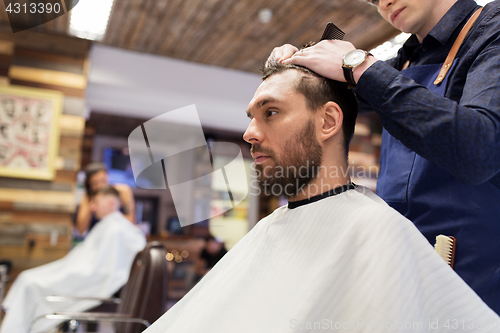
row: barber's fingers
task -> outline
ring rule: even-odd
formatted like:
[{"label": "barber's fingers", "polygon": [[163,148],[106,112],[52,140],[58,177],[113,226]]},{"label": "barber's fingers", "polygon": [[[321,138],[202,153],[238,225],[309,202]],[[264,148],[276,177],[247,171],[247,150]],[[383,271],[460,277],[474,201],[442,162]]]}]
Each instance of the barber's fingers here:
[{"label": "barber's fingers", "polygon": [[330,79],[341,81],[344,81],[340,62],[339,64],[332,60],[331,54],[316,52],[313,50],[305,49],[305,50],[298,52],[293,56],[282,63],[286,64],[290,64],[305,67],[315,72],[320,75]]},{"label": "barber's fingers", "polygon": [[285,64],[292,64],[306,67],[320,75],[338,81],[345,81],[342,69],[342,61],[343,55],[355,48],[351,43],[343,41],[333,40],[324,40],[311,47],[302,50],[296,53],[290,58],[282,62]]},{"label": "barber's fingers", "polygon": [[308,52],[307,51],[309,50],[303,49],[294,54],[289,58],[282,61],[282,63],[295,65],[307,67],[309,68],[309,65],[311,65],[316,62],[316,58],[314,53]]},{"label": "barber's fingers", "polygon": [[285,44],[281,46],[274,48],[271,54],[267,60],[266,62],[266,66],[267,66],[272,62],[276,61],[281,62],[293,56],[298,50],[298,48],[290,44]]}]

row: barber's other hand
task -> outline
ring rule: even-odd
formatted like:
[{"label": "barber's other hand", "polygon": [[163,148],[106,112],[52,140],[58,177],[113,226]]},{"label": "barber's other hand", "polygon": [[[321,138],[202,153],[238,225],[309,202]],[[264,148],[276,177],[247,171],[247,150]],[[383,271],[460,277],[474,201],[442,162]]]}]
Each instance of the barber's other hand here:
[{"label": "barber's other hand", "polygon": [[306,48],[298,52],[294,53],[292,57],[283,61],[284,64],[292,64],[306,67],[320,75],[328,78],[334,80],[345,82],[345,80],[342,68],[342,60],[344,55],[356,48],[349,42],[337,40],[323,40],[311,47]]},{"label": "barber's other hand", "polygon": [[288,59],[293,55],[299,50],[298,48],[290,44],[285,44],[281,46],[274,48],[271,54],[267,60],[265,66],[267,67],[271,62],[276,61],[280,62],[284,60]]}]

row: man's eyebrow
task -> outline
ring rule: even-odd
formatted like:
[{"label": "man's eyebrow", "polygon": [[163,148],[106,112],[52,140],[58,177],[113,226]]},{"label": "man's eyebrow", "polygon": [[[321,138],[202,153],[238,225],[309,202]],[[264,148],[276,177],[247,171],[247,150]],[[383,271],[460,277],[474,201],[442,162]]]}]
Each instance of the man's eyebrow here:
[{"label": "man's eyebrow", "polygon": [[[263,99],[256,104],[256,108],[259,109],[263,107],[266,104],[270,102],[276,101],[276,99],[272,97],[268,97]],[[252,119],[252,116],[249,110],[247,108],[246,113],[248,118]]]},{"label": "man's eyebrow", "polygon": [[270,102],[272,102],[276,100],[276,99],[272,97],[267,97],[269,98],[265,98],[258,103],[257,104],[257,108],[261,108],[262,107],[266,104]]}]

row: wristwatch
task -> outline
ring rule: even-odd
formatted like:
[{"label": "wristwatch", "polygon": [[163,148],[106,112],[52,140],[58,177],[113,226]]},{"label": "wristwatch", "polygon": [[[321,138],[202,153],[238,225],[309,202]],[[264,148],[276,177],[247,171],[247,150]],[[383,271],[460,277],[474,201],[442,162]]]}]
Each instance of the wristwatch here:
[{"label": "wristwatch", "polygon": [[367,58],[370,53],[366,51],[360,49],[356,49],[349,52],[343,56],[342,65],[344,76],[347,82],[352,85],[356,85],[353,74],[353,70],[365,62]]}]

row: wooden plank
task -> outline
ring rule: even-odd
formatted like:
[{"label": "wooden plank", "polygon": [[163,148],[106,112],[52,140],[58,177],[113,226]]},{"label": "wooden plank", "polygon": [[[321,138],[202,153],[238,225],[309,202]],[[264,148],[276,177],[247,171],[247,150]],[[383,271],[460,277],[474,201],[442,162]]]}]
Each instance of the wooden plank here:
[{"label": "wooden plank", "polygon": [[14,43],[10,41],[0,40],[0,54],[10,56],[14,53]]},{"label": "wooden plank", "polygon": [[118,29],[109,29],[113,26],[117,26],[123,23],[122,19],[123,9],[126,2],[125,0],[119,1],[113,1],[111,13],[108,22],[108,27],[103,38],[102,42],[111,46],[116,39],[117,32],[118,34]]},{"label": "wooden plank", "polygon": [[9,65],[0,64],[0,76],[8,79],[9,67]]},{"label": "wooden plank", "polygon": [[52,53],[63,54],[83,58],[87,57],[89,49],[90,49],[91,41],[70,36],[50,34],[28,30],[23,31],[13,34],[10,27],[2,27],[0,30],[0,40],[4,40],[14,42],[16,46],[47,51]]},{"label": "wooden plank", "polygon": [[60,64],[67,64],[76,67],[84,68],[85,57],[79,57],[43,51],[28,48],[20,47],[16,47],[14,53],[16,58],[24,58],[42,61],[55,63]]},{"label": "wooden plank", "polygon": [[61,170],[76,170],[75,166],[80,164],[81,156],[82,152],[81,149],[65,148],[63,148],[59,150],[59,156],[64,159],[64,162],[67,166]]},{"label": "wooden plank", "polygon": [[27,223],[9,222],[4,223],[0,223],[0,230],[1,238],[3,238],[4,243],[8,243],[8,239],[4,239],[13,236],[18,236],[24,239],[31,235],[35,238],[43,238],[49,235],[50,236],[53,232],[57,232],[58,236],[69,238],[70,237],[73,226],[71,222],[67,223],[61,223],[57,224],[51,223],[39,223],[33,222]]},{"label": "wooden plank", "polygon": [[156,33],[152,34],[151,39],[147,47],[149,52],[160,54],[159,50],[163,41],[172,37],[171,28],[172,30],[172,23],[176,21],[174,19],[178,14],[179,10],[181,9],[185,2],[181,0],[172,0],[167,2],[166,6],[162,6],[162,15],[159,19],[159,23],[156,31],[163,31],[160,34]]},{"label": "wooden plank", "polygon": [[68,183],[73,185],[76,183],[78,171],[68,170],[57,170],[55,175],[54,182],[63,183]]},{"label": "wooden plank", "polygon": [[63,114],[65,114],[77,116],[84,117],[85,113],[85,99],[77,97],[67,96],[67,94],[64,98],[63,103]]},{"label": "wooden plank", "polygon": [[10,222],[14,222],[20,224],[38,223],[41,224],[58,224],[68,225],[72,224],[73,218],[72,214],[66,213],[44,212],[20,211],[12,211],[6,212],[0,216],[0,223]]},{"label": "wooden plank", "polygon": [[246,4],[243,2],[239,3],[235,0],[221,1],[212,9],[212,20],[204,28],[207,32],[207,37],[201,45],[197,48],[193,55],[191,55],[191,59],[199,59],[200,56],[214,48],[217,43],[217,41],[222,36],[231,31],[228,30],[228,19],[224,19],[224,18],[234,19],[233,14],[241,9]]},{"label": "wooden plank", "polygon": [[72,115],[64,114],[60,116],[60,129],[61,137],[68,136],[82,136],[84,133],[85,124],[85,120],[83,117]]},{"label": "wooden plank", "polygon": [[119,42],[122,47],[126,47],[129,37],[133,31],[134,27],[134,23],[132,23],[138,15],[137,9],[140,5],[140,1],[129,0],[125,0],[122,2],[126,2],[126,6],[124,6],[124,10],[120,19],[122,23],[121,27],[118,31],[118,38]]},{"label": "wooden plank", "polygon": [[[249,46],[249,38],[245,38],[244,32],[239,31],[239,23],[237,19],[230,20],[232,21],[227,20],[228,26],[225,28],[230,32],[223,35],[220,40],[214,43],[214,47],[205,54],[207,61],[212,61],[216,64],[227,63],[229,64],[236,57],[243,57],[243,52],[236,52],[224,46],[232,41],[236,44],[240,44],[238,48],[240,50],[247,49]],[[266,5],[262,1],[256,1],[249,3],[245,9],[249,12],[251,16],[257,17],[259,10]],[[262,24],[258,20],[254,20],[248,23],[249,27],[245,31],[250,32],[256,29],[262,28]],[[232,17],[236,18],[242,15],[237,13],[232,15]],[[253,45],[252,50],[259,49],[257,45]],[[301,12],[307,11],[307,7]],[[294,23],[300,24],[298,21]],[[269,49],[267,53],[271,53]],[[300,20],[300,17],[296,18]],[[229,57],[231,59],[225,59]]]},{"label": "wooden plank", "polygon": [[145,24],[149,21],[151,17],[150,12],[151,8],[155,5],[156,0],[143,0],[141,3],[141,7],[139,7],[137,11],[138,13],[137,23],[134,24],[134,29],[129,39],[128,46],[129,49],[137,49],[138,44],[142,44],[144,38],[143,33]]},{"label": "wooden plank", "polygon": [[57,212],[62,213],[73,213],[77,207],[74,204],[70,205],[55,203],[43,203],[21,202],[17,202],[13,204],[14,210],[27,211]]},{"label": "wooden plank", "polygon": [[70,73],[80,75],[84,75],[84,68],[83,66],[64,63],[61,63],[43,60],[31,58],[20,57],[15,55],[11,63],[12,66],[17,66],[40,69],[56,71],[57,72]]},{"label": "wooden plank", "polygon": [[31,249],[26,245],[5,245],[0,247],[0,256],[3,258],[8,258],[12,260],[14,265],[29,268],[34,267],[56,260],[65,256],[70,251],[70,242],[61,242],[60,245],[56,245],[53,250],[47,249],[43,247],[35,246]]},{"label": "wooden plank", "polygon": [[82,137],[66,136],[61,135],[60,139],[59,148],[59,149],[64,148],[66,148],[78,150],[80,149],[82,145],[83,139]]},{"label": "wooden plank", "polygon": [[[172,35],[170,38],[164,40],[161,47],[160,52],[161,54],[167,50],[175,57],[182,57],[183,53],[181,51],[181,44],[185,44],[186,40],[184,38],[185,33],[193,28],[191,24],[197,14],[199,9],[201,6],[200,0],[192,0],[188,3],[186,2],[172,23],[172,27],[171,31]],[[205,2],[207,0],[202,0],[201,2]]]},{"label": "wooden plank", "polygon": [[29,204],[50,205],[59,205],[67,207],[76,205],[74,193],[63,192],[55,191],[38,191],[26,189],[21,189],[3,188],[0,192],[0,202],[9,202],[14,203],[14,209],[16,209],[16,204],[21,203]]},{"label": "wooden plank", "polygon": [[189,28],[184,34],[183,38],[183,42],[178,45],[179,52],[183,54],[188,57],[207,39],[211,31],[207,28],[210,24],[212,18],[214,7],[217,3],[217,0],[212,0],[210,1],[203,1],[196,16],[192,22],[190,22]]},{"label": "wooden plank", "polygon": [[4,1],[0,1],[0,17],[1,21],[5,22],[6,25],[10,24],[9,23],[9,21],[8,16],[6,10],[5,3]]},{"label": "wooden plank", "polygon": [[[315,8],[307,3],[300,1],[287,8],[287,12],[278,12],[276,18],[276,29],[269,31],[267,27],[264,31],[256,30],[252,35],[247,38],[250,42],[246,43],[240,47],[245,50],[238,54],[235,53],[231,54],[226,53],[226,59],[219,57],[218,61],[228,61],[235,67],[239,63],[243,63],[247,70],[256,70],[262,66],[272,50],[272,48],[266,49],[258,46],[264,41],[261,38],[257,39],[253,36],[270,36],[271,42],[277,46],[287,43],[291,43],[300,48],[304,44],[312,40],[317,41],[321,35],[323,27],[313,30],[308,26],[308,22],[312,19],[316,22],[321,22],[320,13],[314,13],[320,6],[325,15],[328,11],[321,5]],[[254,60],[260,59],[259,62],[243,57],[242,53],[252,52],[253,49],[255,54]],[[290,26],[288,21],[284,17],[293,17],[293,26]],[[297,34],[303,34],[298,38]],[[284,16],[280,19],[279,15]]]},{"label": "wooden plank", "polygon": [[8,66],[10,65],[12,60],[12,56],[7,54],[0,54],[0,63],[4,65],[4,66]]},{"label": "wooden plank", "polygon": [[81,162],[79,157],[77,158],[67,158],[60,156],[59,155],[56,159],[55,164],[55,169],[58,170],[72,171],[76,171],[80,169],[80,164]]},{"label": "wooden plank", "polygon": [[3,211],[9,211],[13,209],[13,203],[11,202],[1,202],[0,200],[0,212]]},{"label": "wooden plank", "polygon": [[26,81],[30,81],[45,84],[54,85],[77,89],[85,89],[87,84],[87,80],[85,76],[72,73],[68,73],[50,70],[12,65],[9,70],[9,77],[13,79]]},{"label": "wooden plank", "polygon": [[2,190],[7,188],[14,189],[25,189],[39,191],[47,191],[68,192],[72,192],[73,189],[71,184],[39,180],[31,179],[24,179],[14,178],[0,177],[0,182]]},{"label": "wooden plank", "polygon": [[146,15],[146,19],[144,19],[143,26],[139,35],[135,48],[140,51],[144,52],[148,50],[148,46],[151,40],[154,36],[159,26],[163,23],[161,18],[166,14],[164,9],[167,5],[167,1],[150,1],[150,5],[143,11]]},{"label": "wooden plank", "polygon": [[81,98],[85,97],[85,90],[83,89],[69,88],[64,86],[60,86],[35,82],[15,79],[10,78],[10,80],[11,84],[15,85],[19,85],[31,87],[35,87],[45,89],[49,89],[61,91],[65,96],[69,96]]}]

